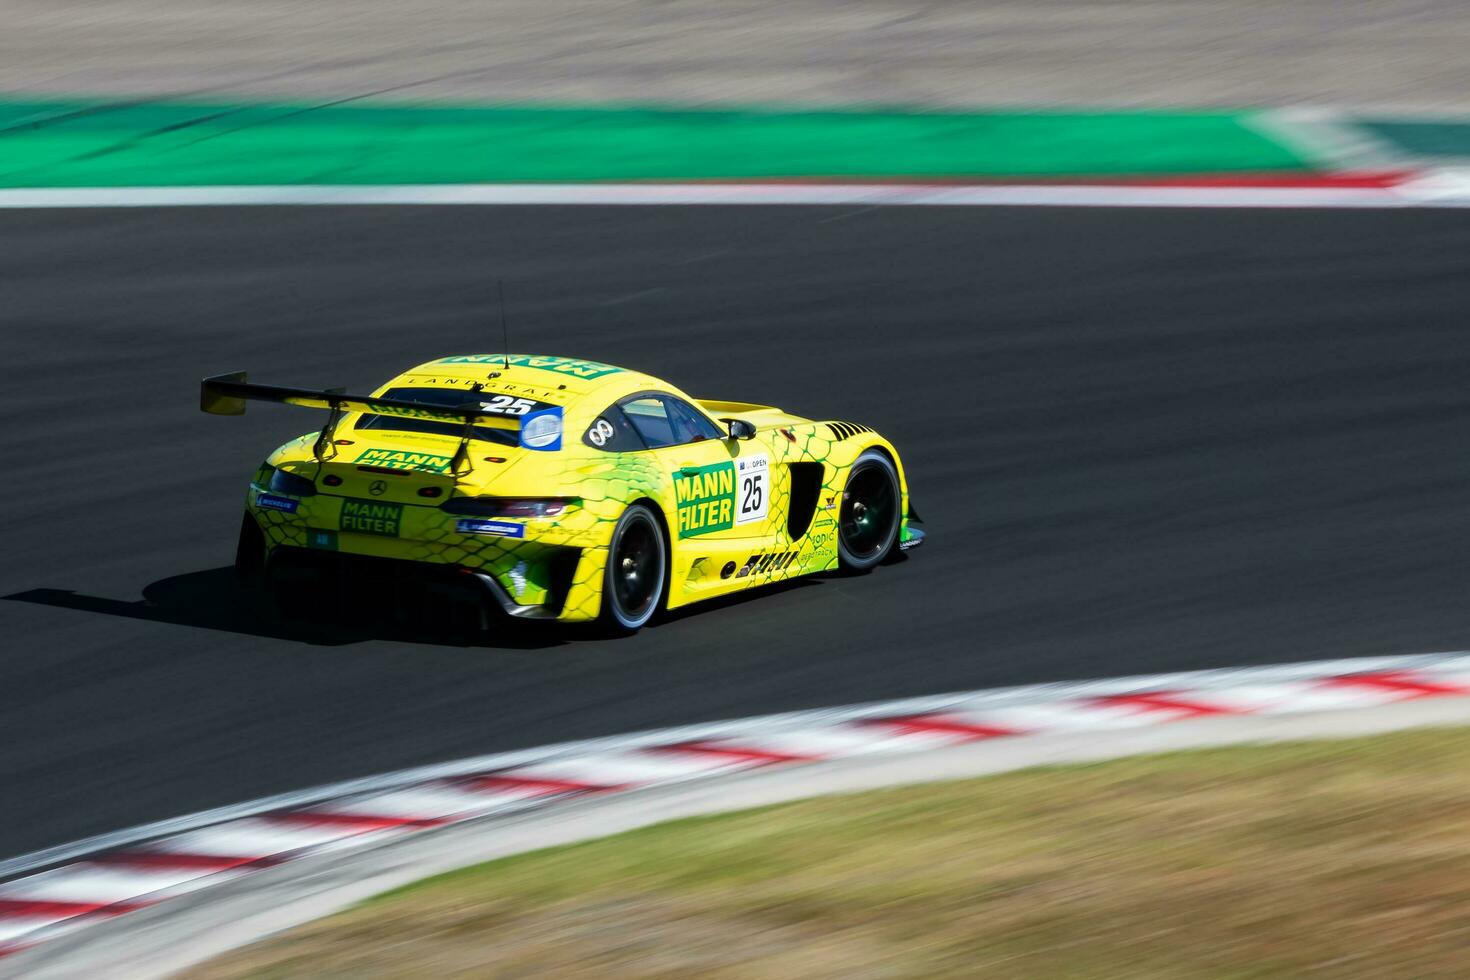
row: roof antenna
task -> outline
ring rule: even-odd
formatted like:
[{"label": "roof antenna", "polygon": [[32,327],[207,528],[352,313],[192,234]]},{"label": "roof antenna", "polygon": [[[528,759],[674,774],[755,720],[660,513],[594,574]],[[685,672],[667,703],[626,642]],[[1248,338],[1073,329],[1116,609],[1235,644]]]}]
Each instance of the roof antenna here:
[{"label": "roof antenna", "polygon": [[505,307],[503,280],[497,278],[497,287],[499,300],[500,316],[503,336],[504,368],[508,370],[510,366],[509,359],[509,351],[508,330]]}]

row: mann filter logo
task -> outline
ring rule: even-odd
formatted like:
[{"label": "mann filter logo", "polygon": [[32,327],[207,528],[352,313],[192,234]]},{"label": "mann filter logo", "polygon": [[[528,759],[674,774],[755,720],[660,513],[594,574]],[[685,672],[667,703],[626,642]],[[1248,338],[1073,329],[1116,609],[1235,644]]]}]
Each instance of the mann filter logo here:
[{"label": "mann filter logo", "polygon": [[367,449],[358,455],[355,462],[361,465],[369,465],[387,469],[400,470],[421,470],[440,474],[447,473],[451,464],[451,457],[422,453],[398,451],[382,449]]},{"label": "mann filter logo", "polygon": [[[597,362],[553,356],[527,355],[509,355],[508,360],[510,365],[534,368],[590,380],[621,371],[618,367]],[[442,359],[439,363],[450,364],[504,364],[508,358],[504,355],[462,355]]]},{"label": "mann filter logo", "polygon": [[680,538],[692,537],[728,529],[734,525],[735,484],[734,465],[730,461],[697,468],[687,468],[678,472],[675,478],[677,505],[678,534]]},{"label": "mann filter logo", "polygon": [[342,506],[339,527],[343,531],[395,537],[399,535],[403,505],[370,501],[345,499]]}]

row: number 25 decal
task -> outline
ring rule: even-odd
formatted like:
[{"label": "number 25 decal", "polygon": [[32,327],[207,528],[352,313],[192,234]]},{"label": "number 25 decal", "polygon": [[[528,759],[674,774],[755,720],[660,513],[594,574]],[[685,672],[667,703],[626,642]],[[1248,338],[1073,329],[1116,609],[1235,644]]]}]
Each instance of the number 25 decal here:
[{"label": "number 25 decal", "polygon": [[535,402],[524,398],[516,398],[506,395],[495,395],[489,401],[481,402],[481,409],[488,413],[521,416],[528,414],[534,407]]},{"label": "number 25 decal", "polygon": [[742,488],[741,515],[758,513],[761,509],[762,495],[762,474],[744,477]]},{"label": "number 25 decal", "polygon": [[769,498],[769,459],[764,455],[756,455],[737,460],[737,508],[735,519],[737,525],[766,520]]}]

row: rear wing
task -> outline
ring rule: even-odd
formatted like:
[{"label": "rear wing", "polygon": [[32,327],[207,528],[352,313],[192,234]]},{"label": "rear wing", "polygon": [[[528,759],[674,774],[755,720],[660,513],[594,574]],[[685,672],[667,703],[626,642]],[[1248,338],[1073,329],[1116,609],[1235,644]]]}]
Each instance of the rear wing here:
[{"label": "rear wing", "polygon": [[457,473],[468,460],[468,444],[476,426],[518,432],[521,446],[542,451],[560,449],[562,407],[538,401],[466,390],[466,400],[458,407],[413,400],[347,394],[341,389],[316,390],[248,383],[246,371],[208,377],[201,382],[200,405],[202,412],[220,415],[244,415],[248,399],[327,410],[330,414],[312,450],[319,463],[335,455],[333,433],[343,415],[354,412],[455,423],[462,425],[461,443],[452,469]]},{"label": "rear wing", "polygon": [[[469,397],[462,406],[448,406],[410,400],[345,394],[342,389],[314,390],[248,383],[246,371],[208,377],[201,382],[201,410],[207,413],[221,415],[245,415],[247,400],[281,403],[345,413],[357,412],[481,425],[515,431],[521,427],[517,416],[485,408],[479,398]],[[551,407],[543,403],[535,403],[536,408]]]}]

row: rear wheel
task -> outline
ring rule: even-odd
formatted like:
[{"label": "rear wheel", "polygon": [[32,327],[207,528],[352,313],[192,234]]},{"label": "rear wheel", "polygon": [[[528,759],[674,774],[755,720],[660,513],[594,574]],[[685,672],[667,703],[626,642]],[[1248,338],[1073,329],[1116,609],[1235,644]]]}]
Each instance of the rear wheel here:
[{"label": "rear wheel", "polygon": [[838,542],[841,567],[852,572],[866,572],[878,564],[889,554],[898,536],[901,518],[899,481],[895,466],[884,454],[876,450],[867,450],[859,456],[850,469],[843,495],[840,513]]},{"label": "rear wheel", "polygon": [[651,508],[636,503],[625,511],[614,530],[609,547],[604,579],[602,613],[603,623],[615,633],[633,633],[647,623],[658,609],[662,598],[668,565],[667,552],[660,523]]},{"label": "rear wheel", "polygon": [[257,617],[271,618],[277,611],[271,598],[265,574],[266,549],[264,535],[253,516],[247,511],[243,516],[234,559],[234,572],[240,591],[241,607]]},{"label": "rear wheel", "polygon": [[235,573],[241,583],[252,586],[258,585],[264,569],[265,555],[264,537],[251,513],[247,512],[243,514],[234,562]]}]

